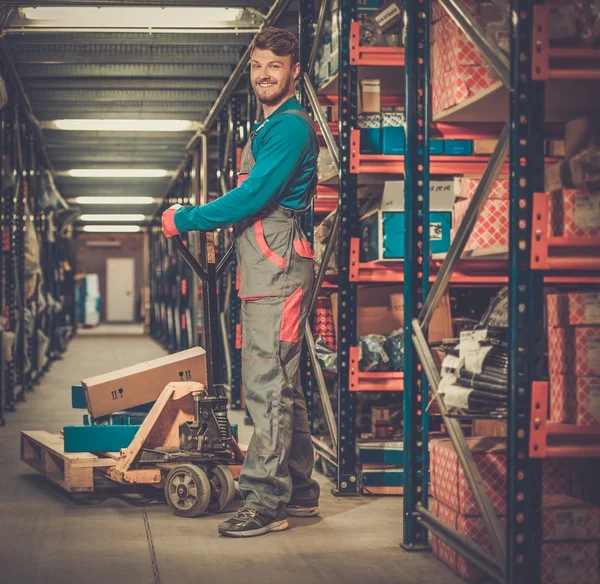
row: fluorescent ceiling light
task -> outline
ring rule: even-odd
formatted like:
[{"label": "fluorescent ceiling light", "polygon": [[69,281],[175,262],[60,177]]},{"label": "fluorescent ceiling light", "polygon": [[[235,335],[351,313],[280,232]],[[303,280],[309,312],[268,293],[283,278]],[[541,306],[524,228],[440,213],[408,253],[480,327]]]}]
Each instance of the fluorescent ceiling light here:
[{"label": "fluorescent ceiling light", "polygon": [[107,221],[126,222],[145,221],[145,214],[83,214],[80,216],[80,220],[86,222],[100,222]]},{"label": "fluorescent ceiling light", "polygon": [[152,204],[155,200],[151,197],[137,196],[126,197],[98,196],[82,196],[74,198],[73,202],[80,205],[141,205]]},{"label": "fluorescent ceiling light", "polygon": [[97,233],[108,233],[112,232],[129,233],[133,233],[140,232],[142,228],[138,225],[86,225],[82,228],[84,232]]},{"label": "fluorescent ceiling light", "polygon": [[102,27],[106,26],[127,27],[187,28],[197,26],[205,27],[215,23],[232,22],[240,19],[243,13],[242,9],[199,7],[132,7],[114,6],[106,7],[84,6],[71,6],[67,7],[31,7],[22,9],[21,14],[26,20],[51,22],[55,26],[67,26]]},{"label": "fluorescent ceiling light", "polygon": [[47,122],[43,122],[43,129],[54,129],[72,131],[106,131],[129,132],[172,132],[193,131],[197,130],[201,125],[197,122],[186,120],[172,120],[150,119],[146,120],[138,119],[60,119]]},{"label": "fluorescent ceiling light", "polygon": [[73,169],[68,171],[69,176],[74,177],[112,178],[159,178],[167,176],[171,173],[163,169]]}]

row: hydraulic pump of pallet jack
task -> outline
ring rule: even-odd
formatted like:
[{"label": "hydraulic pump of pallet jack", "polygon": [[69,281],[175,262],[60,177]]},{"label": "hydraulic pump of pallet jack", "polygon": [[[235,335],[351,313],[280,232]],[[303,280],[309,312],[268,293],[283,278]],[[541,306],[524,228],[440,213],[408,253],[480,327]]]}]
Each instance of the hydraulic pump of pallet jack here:
[{"label": "hydraulic pump of pallet jack", "polygon": [[217,397],[210,397],[206,390],[193,392],[194,406],[194,420],[190,422],[183,422],[179,427],[180,449],[184,451],[195,451],[199,453],[219,457],[230,458],[232,437],[227,415],[227,398],[222,385],[213,385]]}]

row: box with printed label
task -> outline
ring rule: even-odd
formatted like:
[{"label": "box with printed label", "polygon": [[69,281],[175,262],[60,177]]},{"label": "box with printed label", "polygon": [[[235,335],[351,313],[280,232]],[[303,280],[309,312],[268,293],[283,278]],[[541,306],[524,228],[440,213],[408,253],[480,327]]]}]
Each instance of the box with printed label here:
[{"label": "box with printed label", "polygon": [[497,79],[494,78],[489,68],[482,66],[459,65],[446,72],[436,73],[432,76],[432,107],[433,115],[460,103],[466,99],[474,96],[498,83]]},{"label": "box with printed label", "polygon": [[442,155],[444,151],[444,140],[440,139],[431,139],[430,142],[429,153],[433,155]]},{"label": "box with printed label", "polygon": [[379,79],[363,79],[360,83],[361,92],[360,113],[381,113],[381,84]]},{"label": "box with printed label", "polygon": [[82,380],[82,385],[85,391],[88,409],[94,418],[141,405],[156,400],[168,383],[175,381],[196,381],[206,385],[207,381],[206,372],[206,354],[203,348],[196,347],[187,350],[122,369]]},{"label": "box with printed label", "polygon": [[494,152],[498,142],[497,140],[473,140],[473,153],[476,155],[490,155]]},{"label": "box with printed label", "polygon": [[[431,495],[455,511],[463,515],[479,515],[476,504],[456,452],[449,438],[431,441],[430,456],[430,473]],[[506,514],[507,488],[507,481],[506,477],[507,467],[506,439],[500,438],[479,437],[466,440],[482,479],[485,490],[490,498],[496,513]],[[549,459],[544,461],[542,483],[543,494],[569,494],[570,473],[569,461],[561,459]]]},{"label": "box with printed label", "polygon": [[432,28],[433,47],[432,48],[432,56],[440,65],[440,72],[448,71],[457,65],[485,65],[485,62],[480,55],[474,45],[454,22],[450,17],[444,17],[436,22]]},{"label": "box with printed label", "polygon": [[359,114],[358,119],[358,127],[360,131],[360,152],[363,154],[382,154],[381,114]]},{"label": "box with printed label", "polygon": [[[497,248],[503,248],[508,246],[509,225],[509,202],[506,200],[488,200],[484,205],[481,213],[478,218],[470,237],[465,247],[465,251],[470,251]],[[455,235],[457,230],[465,216],[470,202],[469,200],[460,200],[454,205],[453,220],[453,231]]]},{"label": "box with printed label", "polygon": [[[470,200],[474,197],[476,190],[480,183],[480,179],[465,177],[455,177],[455,195],[460,198]],[[509,179],[499,179],[494,182],[488,197],[488,200],[508,200],[509,196]]]},{"label": "box with printed label", "polygon": [[[378,210],[368,215],[359,220],[359,230],[361,235],[360,262],[395,260],[404,259],[405,211],[388,211]],[[450,246],[450,232],[452,220],[452,211],[441,212],[430,211],[430,247],[431,253],[446,253]]]},{"label": "box with printed label", "polygon": [[[600,581],[598,573],[598,545],[594,540],[598,538],[598,530],[600,526],[597,508],[567,496],[544,496],[542,506],[542,584],[581,584],[590,582],[596,584]],[[493,555],[493,547],[482,518],[463,516],[435,499],[430,504],[431,512],[442,522],[476,543]],[[471,563],[434,536],[432,540],[432,550],[434,555],[464,578],[479,581],[482,576],[481,572]],[[502,524],[506,525],[506,517],[500,517]],[[570,571],[565,568],[571,566]]]},{"label": "box with printed label", "polygon": [[[430,210],[439,211],[451,211],[454,203],[453,180],[432,180],[429,184],[430,200]],[[385,181],[383,193],[379,208],[383,210],[404,210],[405,200],[405,185],[404,181]]]},{"label": "box with printed label", "polygon": [[405,117],[403,112],[382,112],[382,153],[388,155],[403,155],[405,152]]},{"label": "box with printed label", "polygon": [[550,213],[550,234],[559,237],[593,237],[600,236],[600,192],[587,191],[571,189],[563,189],[551,192]]},{"label": "box with printed label", "polygon": [[451,139],[449,140],[445,140],[444,149],[446,155],[451,156],[471,156],[473,153],[473,140],[465,140]]},{"label": "box with printed label", "polygon": [[591,291],[580,292],[556,293],[548,294],[546,304],[547,310],[548,326],[559,327],[564,327],[569,325],[600,325],[600,290],[589,290]]}]

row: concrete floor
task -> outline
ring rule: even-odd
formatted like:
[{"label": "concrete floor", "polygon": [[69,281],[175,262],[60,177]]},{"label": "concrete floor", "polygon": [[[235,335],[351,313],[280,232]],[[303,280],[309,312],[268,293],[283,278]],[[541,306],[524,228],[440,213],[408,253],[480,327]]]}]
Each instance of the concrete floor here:
[{"label": "concrete floor", "polygon": [[[463,582],[429,554],[406,554],[399,547],[402,531],[402,500],[396,497],[341,499],[330,495],[331,483],[319,476],[322,486],[321,517],[313,519],[291,519],[289,531],[241,541],[217,536],[217,525],[225,516],[210,516],[186,520],[174,516],[163,501],[144,501],[139,495],[116,492],[109,496],[68,496],[19,460],[19,436],[21,430],[46,430],[58,433],[65,424],[81,423],[81,412],[70,408],[70,386],[82,378],[161,356],[165,351],[146,336],[114,334],[84,334],[73,340],[63,361],[56,363],[35,390],[27,395],[27,403],[18,404],[18,412],[8,414],[6,427],[0,429],[0,557],[0,582],[4,584],[126,584],[215,584],[241,582],[245,584],[423,583],[452,584]],[[250,429],[243,426],[241,414],[234,412],[230,418],[241,423],[243,441]]]}]

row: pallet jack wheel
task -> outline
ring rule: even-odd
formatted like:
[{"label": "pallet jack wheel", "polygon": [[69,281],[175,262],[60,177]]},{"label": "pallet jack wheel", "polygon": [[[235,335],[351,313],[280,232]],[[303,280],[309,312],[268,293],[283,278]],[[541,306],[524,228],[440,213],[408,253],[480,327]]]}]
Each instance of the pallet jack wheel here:
[{"label": "pallet jack wheel", "polygon": [[210,468],[208,474],[211,487],[210,502],[208,506],[208,511],[212,513],[219,513],[225,511],[235,496],[235,483],[232,473],[226,465],[219,465]]},{"label": "pallet jack wheel", "polygon": [[191,464],[186,464],[175,467],[168,475],[165,482],[165,495],[168,504],[176,515],[183,517],[195,517],[201,515],[207,508],[211,499],[211,484],[204,470],[201,468]]}]

